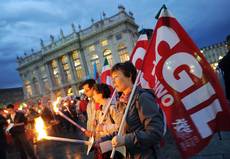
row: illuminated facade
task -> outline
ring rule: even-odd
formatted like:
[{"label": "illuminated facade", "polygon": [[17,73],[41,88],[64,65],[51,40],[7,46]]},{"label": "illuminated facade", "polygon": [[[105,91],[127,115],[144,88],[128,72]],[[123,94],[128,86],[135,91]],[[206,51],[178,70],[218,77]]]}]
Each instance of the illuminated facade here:
[{"label": "illuminated facade", "polygon": [[92,25],[85,29],[83,29],[79,26],[77,32],[73,23],[72,25],[72,33],[65,36],[62,30],[60,32],[61,39],[55,40],[54,36],[50,35],[51,43],[46,46],[41,39],[41,50],[25,57],[17,57],[18,71],[23,82],[24,99],[35,99],[46,96],[53,100],[58,96],[65,96],[72,92],[72,94],[78,94],[78,83],[87,77],[92,77],[93,71],[93,64],[96,63],[98,71],[100,72],[105,58],[106,57],[111,65],[121,61],[129,60],[129,56],[138,36],[138,26],[135,22],[133,15],[130,11],[128,14],[123,6],[118,6],[119,12],[111,17],[106,17],[105,13],[103,13],[103,18],[95,23],[93,19],[91,19]]},{"label": "illuminated facade", "polygon": [[202,48],[201,51],[205,56],[207,60],[215,70],[217,66],[219,61],[220,60],[225,56],[228,51],[227,46],[227,45],[226,41],[222,42],[217,44],[211,45],[207,47]]}]

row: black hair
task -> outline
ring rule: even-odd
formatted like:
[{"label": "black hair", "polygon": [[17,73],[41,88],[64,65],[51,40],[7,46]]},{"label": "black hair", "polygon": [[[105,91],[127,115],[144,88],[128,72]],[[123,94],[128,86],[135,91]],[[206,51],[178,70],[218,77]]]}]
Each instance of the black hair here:
[{"label": "black hair", "polygon": [[86,80],[81,83],[79,88],[82,89],[84,85],[88,84],[90,89],[95,85],[96,81],[93,79],[88,79]]},{"label": "black hair", "polygon": [[73,99],[76,100],[80,100],[82,98],[79,96],[77,96]]},{"label": "black hair", "polygon": [[118,63],[113,66],[111,70],[111,74],[112,73],[116,71],[121,71],[124,75],[126,77],[131,77],[132,83],[135,83],[136,75],[137,77],[137,72],[135,66],[129,61],[127,61],[123,63]]},{"label": "black hair", "polygon": [[9,104],[8,103],[7,108],[11,108],[14,109],[14,105],[13,104]]},{"label": "black hair", "polygon": [[100,84],[96,84],[94,85],[94,89],[97,93],[101,93],[104,99],[105,98],[109,98],[110,96],[110,92],[111,94],[109,86],[106,84],[102,83]]}]

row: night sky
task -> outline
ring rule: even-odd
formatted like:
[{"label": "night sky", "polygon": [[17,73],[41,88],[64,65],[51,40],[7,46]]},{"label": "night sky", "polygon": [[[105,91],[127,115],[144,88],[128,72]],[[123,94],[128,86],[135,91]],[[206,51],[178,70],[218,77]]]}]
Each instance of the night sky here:
[{"label": "night sky", "polygon": [[192,0],[188,1],[184,0],[106,0],[0,0],[0,78],[0,88],[5,88],[18,87],[22,85],[19,75],[17,71],[16,56],[23,56],[24,52],[30,55],[32,47],[35,51],[40,50],[40,38],[43,38],[45,44],[50,43],[49,35],[52,34],[57,39],[60,35],[60,28],[62,28],[65,35],[69,34],[71,31],[71,23],[74,23],[77,29],[78,24],[85,28],[91,25],[91,17],[96,21],[99,20],[104,10],[107,17],[114,15],[118,12],[117,6],[121,4],[125,7],[127,12],[129,11],[133,12],[137,24],[142,28],[154,28],[156,21],[154,18],[156,14],[162,5],[164,3],[185,29],[199,47],[202,47],[224,41],[227,35],[230,34],[230,16],[229,12],[230,4],[230,0]]}]

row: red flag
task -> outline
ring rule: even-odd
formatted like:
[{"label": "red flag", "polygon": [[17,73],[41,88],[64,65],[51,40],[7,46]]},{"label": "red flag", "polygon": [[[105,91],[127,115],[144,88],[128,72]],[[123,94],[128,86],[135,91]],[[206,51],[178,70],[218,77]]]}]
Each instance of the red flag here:
[{"label": "red flag", "polygon": [[148,45],[148,38],[146,34],[141,34],[138,39],[134,48],[133,49],[132,53],[130,57],[130,60],[134,65],[137,69],[137,70],[141,70],[142,65],[144,57],[145,56]]},{"label": "red flag", "polygon": [[113,91],[113,87],[111,75],[110,68],[110,66],[106,57],[104,63],[101,74],[101,83],[104,83],[110,86],[111,94]]},{"label": "red flag", "polygon": [[[141,34],[138,39],[130,57],[130,61],[131,61],[138,71],[141,70],[143,62],[146,52],[146,51],[148,47],[148,38],[146,34]],[[149,88],[148,85],[147,81],[143,78],[143,74],[142,72],[140,79],[139,79],[140,81],[139,82],[141,87],[144,88]]]},{"label": "red flag", "polygon": [[230,130],[230,122],[229,124],[230,111],[218,80],[212,68],[198,48],[193,42],[189,36],[175,18],[171,16],[165,7],[161,11],[160,16],[158,20],[144,60],[143,66],[144,78],[148,80],[150,86],[154,91],[159,104],[166,114],[168,128],[170,129],[181,153],[184,158],[191,156],[201,151],[209,142],[214,133],[220,130],[221,131]]}]

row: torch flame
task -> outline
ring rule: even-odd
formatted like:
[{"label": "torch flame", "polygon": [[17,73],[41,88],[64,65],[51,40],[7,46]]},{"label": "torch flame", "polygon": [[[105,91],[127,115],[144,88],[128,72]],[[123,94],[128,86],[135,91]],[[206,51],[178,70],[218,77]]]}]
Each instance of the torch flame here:
[{"label": "torch flame", "polygon": [[59,109],[58,110],[58,105],[61,99],[59,96],[55,102],[53,102],[53,109],[55,113],[58,113]]},{"label": "torch flame", "polygon": [[45,128],[45,125],[43,119],[40,117],[36,118],[35,119],[35,128],[38,135],[37,138],[37,140],[40,140],[46,137],[47,135]]},{"label": "torch flame", "polygon": [[58,111],[58,107],[57,104],[58,106],[58,101],[55,101],[53,104],[53,109],[56,114],[59,110]]}]

